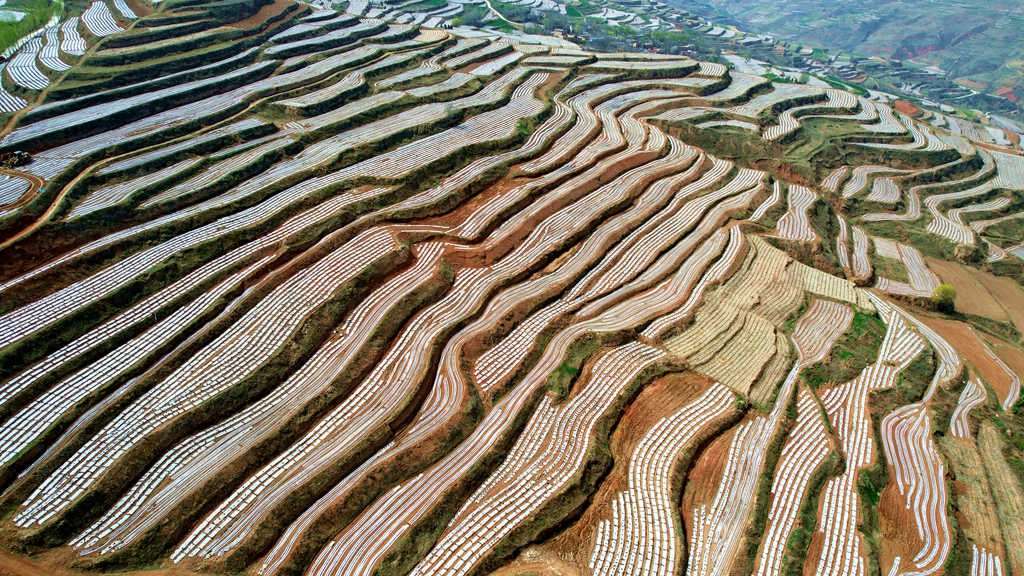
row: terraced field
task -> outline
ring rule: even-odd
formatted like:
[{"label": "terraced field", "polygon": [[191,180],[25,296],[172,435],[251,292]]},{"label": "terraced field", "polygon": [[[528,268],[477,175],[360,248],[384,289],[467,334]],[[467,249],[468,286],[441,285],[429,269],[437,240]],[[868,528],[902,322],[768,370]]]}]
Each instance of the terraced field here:
[{"label": "terraced field", "polygon": [[[318,574],[967,574],[1021,570],[1020,379],[1024,257],[1024,160],[1012,149],[970,139],[984,130],[949,132],[847,92],[772,81],[685,58],[589,53],[553,38],[438,27],[463,11],[462,4],[349,2],[345,12],[284,0],[96,2],[27,41],[7,64],[0,151],[26,150],[33,158],[0,176],[0,573],[108,573],[157,568],[165,573]],[[940,313],[930,298],[944,278],[981,302]]]}]

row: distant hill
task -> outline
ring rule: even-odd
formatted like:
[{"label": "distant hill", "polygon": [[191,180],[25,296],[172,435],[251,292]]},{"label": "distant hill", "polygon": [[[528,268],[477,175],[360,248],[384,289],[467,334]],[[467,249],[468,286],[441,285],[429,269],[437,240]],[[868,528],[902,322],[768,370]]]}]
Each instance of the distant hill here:
[{"label": "distant hill", "polygon": [[1024,103],[1024,77],[1021,72],[1024,65],[1024,36],[1019,32],[1024,24],[1024,2],[1018,0],[998,2],[964,2],[952,0],[910,0],[899,2],[868,0],[861,2],[814,2],[807,0],[675,0],[675,4],[704,16],[751,30],[812,44],[838,48],[867,55],[901,59],[937,66],[968,86]]}]

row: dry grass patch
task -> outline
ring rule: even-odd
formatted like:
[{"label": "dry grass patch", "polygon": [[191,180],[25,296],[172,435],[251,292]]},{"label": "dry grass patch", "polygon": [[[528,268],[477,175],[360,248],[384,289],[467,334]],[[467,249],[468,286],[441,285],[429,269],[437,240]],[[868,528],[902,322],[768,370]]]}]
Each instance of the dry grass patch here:
[{"label": "dry grass patch", "polygon": [[939,441],[940,447],[947,457],[952,475],[952,484],[959,510],[954,514],[958,523],[969,540],[1005,558],[1005,549],[991,489],[979,452],[973,440],[944,436]]}]

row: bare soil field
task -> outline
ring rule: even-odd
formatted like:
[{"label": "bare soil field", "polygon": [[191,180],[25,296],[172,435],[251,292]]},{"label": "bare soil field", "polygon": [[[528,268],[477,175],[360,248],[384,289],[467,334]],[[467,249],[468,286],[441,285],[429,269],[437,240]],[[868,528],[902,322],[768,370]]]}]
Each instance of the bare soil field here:
[{"label": "bare soil field", "polygon": [[980,284],[986,288],[1005,309],[1015,327],[1024,334],[1024,290],[1012,280],[1005,278],[999,278],[980,271],[973,270],[969,272]]},{"label": "bare soil field", "polygon": [[683,492],[681,509],[687,543],[692,532],[694,519],[693,513],[695,506],[713,501],[718,491],[722,476],[727,464],[730,446],[736,430],[744,421],[740,421],[727,432],[721,435],[709,444],[693,465],[686,479],[686,485]]},{"label": "bare soil field", "polygon": [[999,303],[983,285],[959,264],[926,257],[927,266],[940,276],[943,283],[952,285],[956,288],[958,295],[956,303],[957,310],[965,314],[981,316],[999,321],[1009,321],[1007,313]]},{"label": "bare soil field", "polygon": [[252,29],[262,24],[268,20],[280,14],[290,6],[294,4],[293,0],[276,0],[272,3],[264,6],[255,14],[245,19],[232,24],[229,26],[245,30]]},{"label": "bare soil field", "polygon": [[903,114],[916,117],[922,114],[921,109],[909,101],[903,100],[896,100],[894,103],[895,110]]},{"label": "bare soil field", "polygon": [[974,365],[979,373],[992,388],[999,398],[1005,398],[1009,392],[1011,384],[1010,376],[986,352],[984,343],[975,334],[968,325],[961,322],[923,317],[918,318],[936,331],[948,341],[956,344],[957,349]]},{"label": "bare soil field", "polygon": [[[906,529],[906,527],[915,525],[914,511],[905,507],[904,498],[895,482],[890,482],[882,492],[879,504],[879,523],[882,536],[879,564],[882,573],[889,574],[896,557],[906,558],[911,557],[922,548],[922,542],[915,531]],[[895,467],[889,465],[890,478],[894,477]]]}]

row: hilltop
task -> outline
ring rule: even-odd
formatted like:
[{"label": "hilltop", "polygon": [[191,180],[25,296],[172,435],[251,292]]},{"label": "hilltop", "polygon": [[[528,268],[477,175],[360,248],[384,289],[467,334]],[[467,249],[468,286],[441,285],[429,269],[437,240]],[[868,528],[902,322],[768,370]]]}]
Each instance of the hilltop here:
[{"label": "hilltop", "polygon": [[742,2],[715,0],[676,2],[682,8],[697,12],[706,17],[797,42],[871,56],[909,61],[934,68],[962,85],[1006,98],[1018,103],[1024,99],[1024,83],[1019,56],[1024,48],[1024,42],[1016,32],[1024,21],[1024,4],[1017,2],[985,3],[944,0],[924,2],[890,2],[874,1],[824,4],[799,0],[778,0],[767,2]]}]

